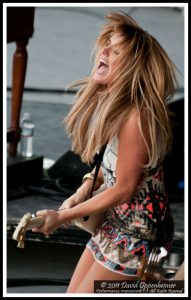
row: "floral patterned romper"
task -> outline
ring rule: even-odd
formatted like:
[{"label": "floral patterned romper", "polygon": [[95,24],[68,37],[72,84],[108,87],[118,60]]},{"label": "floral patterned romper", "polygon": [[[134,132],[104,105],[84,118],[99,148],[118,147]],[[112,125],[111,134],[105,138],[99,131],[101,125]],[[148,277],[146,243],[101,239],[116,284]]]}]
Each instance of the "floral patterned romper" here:
[{"label": "floral patterned romper", "polygon": [[[98,228],[89,241],[86,246],[91,250],[96,260],[106,268],[112,271],[125,275],[129,275],[136,276],[139,262],[143,257],[147,258],[155,245],[162,246],[169,250],[172,242],[174,229],[173,219],[171,215],[167,197],[164,190],[163,173],[163,168],[161,163],[156,168],[145,171],[143,176],[132,199],[128,202],[108,210],[106,214],[106,221]],[[105,184],[108,188],[114,185],[116,178],[116,167],[118,148],[118,139],[116,135],[107,146],[104,155],[101,167],[104,177]]]}]

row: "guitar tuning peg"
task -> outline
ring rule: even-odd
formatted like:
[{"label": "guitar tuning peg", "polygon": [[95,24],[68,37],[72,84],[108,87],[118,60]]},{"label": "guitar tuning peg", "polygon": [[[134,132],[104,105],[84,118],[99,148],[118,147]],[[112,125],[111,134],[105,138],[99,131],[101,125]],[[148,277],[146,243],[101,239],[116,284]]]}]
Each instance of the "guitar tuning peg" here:
[{"label": "guitar tuning peg", "polygon": [[19,248],[24,248],[25,244],[24,243],[24,235],[20,235],[17,246]]}]

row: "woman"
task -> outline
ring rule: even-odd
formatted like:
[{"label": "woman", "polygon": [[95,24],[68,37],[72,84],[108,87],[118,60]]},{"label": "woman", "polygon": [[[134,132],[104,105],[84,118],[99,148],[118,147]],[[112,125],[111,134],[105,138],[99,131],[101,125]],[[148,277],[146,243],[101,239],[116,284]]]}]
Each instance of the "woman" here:
[{"label": "woman", "polygon": [[32,229],[48,235],[63,224],[67,224],[74,219],[100,212],[106,211],[106,219],[92,236],[80,259],[68,288],[68,293],[90,293],[94,291],[94,280],[133,280],[137,278],[137,272],[140,261],[143,257],[147,258],[155,245],[164,246],[168,251],[173,237],[173,224],[163,180],[163,160],[170,149],[172,137],[170,122],[170,114],[166,103],[174,94],[176,81],[173,63],[155,38],[145,31],[129,16],[123,13],[112,12],[107,17],[108,21],[103,28],[96,42],[96,50],[95,65],[89,78],[81,82],[83,86],[77,95],[77,101],[65,120],[68,132],[72,142],[72,150],[81,156],[82,161],[91,164],[96,153],[107,143],[102,163],[96,183],[96,190],[104,182],[108,188],[87,201],[92,185],[92,174],[88,176],[76,193],[62,204],[59,211],[48,210],[38,211],[37,214],[45,217],[45,224],[39,228]]}]

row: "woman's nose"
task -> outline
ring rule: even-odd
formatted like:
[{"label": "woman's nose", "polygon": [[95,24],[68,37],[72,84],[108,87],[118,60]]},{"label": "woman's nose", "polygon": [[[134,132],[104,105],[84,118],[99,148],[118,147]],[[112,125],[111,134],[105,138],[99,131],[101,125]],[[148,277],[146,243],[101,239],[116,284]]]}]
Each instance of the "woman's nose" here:
[{"label": "woman's nose", "polygon": [[109,47],[104,47],[103,51],[103,55],[108,56],[109,56]]}]

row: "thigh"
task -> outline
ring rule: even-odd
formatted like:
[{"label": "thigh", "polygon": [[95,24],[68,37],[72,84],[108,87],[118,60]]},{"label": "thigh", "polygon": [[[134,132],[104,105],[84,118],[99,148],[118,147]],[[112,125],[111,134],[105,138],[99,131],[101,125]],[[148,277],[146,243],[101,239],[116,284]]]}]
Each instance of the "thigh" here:
[{"label": "thigh", "polygon": [[123,275],[110,270],[104,267],[99,263],[96,260],[92,265],[89,271],[81,282],[81,283],[78,288],[77,287],[76,293],[94,293],[94,281],[97,280],[110,280],[117,280],[124,281],[137,280],[137,276]]},{"label": "thigh", "polygon": [[76,267],[69,284],[67,291],[67,293],[75,293],[78,287],[81,283],[84,278],[95,261],[95,260],[92,254],[88,248],[85,248],[85,249],[82,254]]}]

